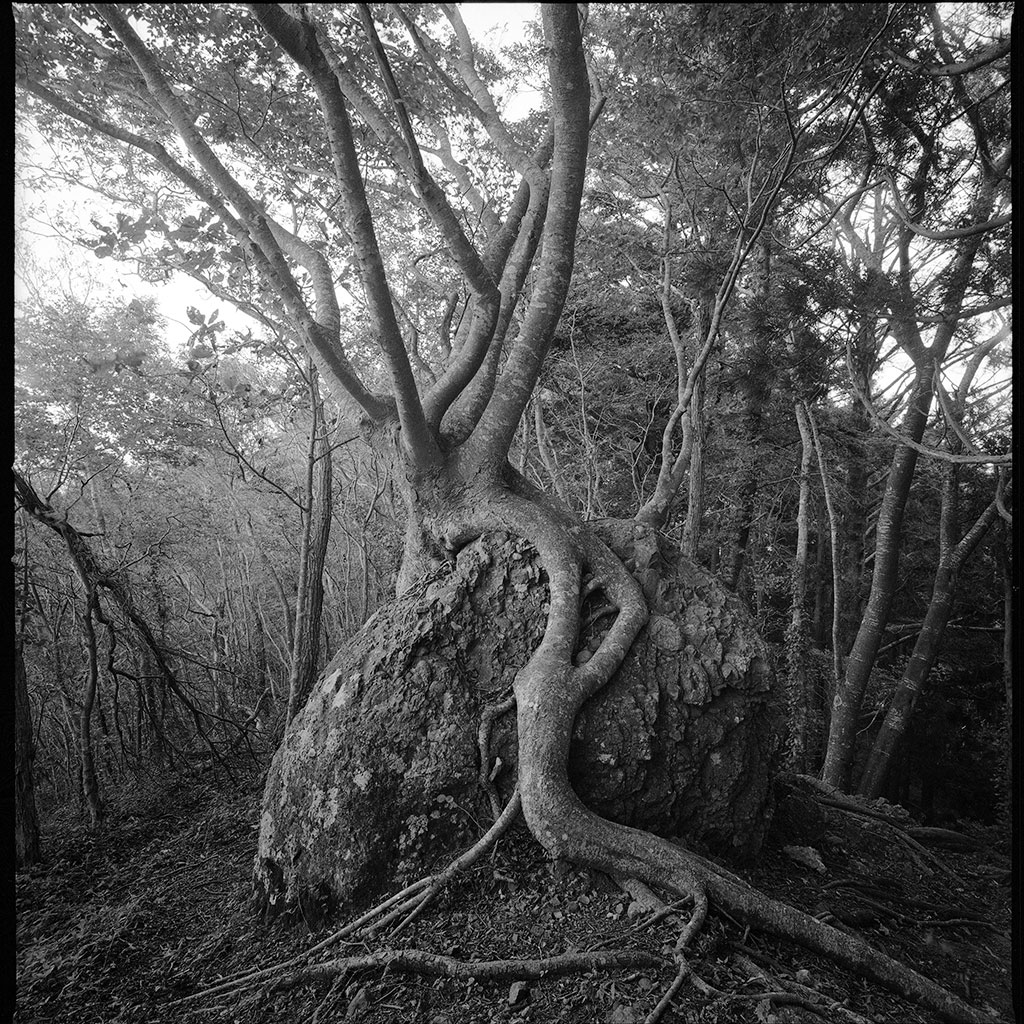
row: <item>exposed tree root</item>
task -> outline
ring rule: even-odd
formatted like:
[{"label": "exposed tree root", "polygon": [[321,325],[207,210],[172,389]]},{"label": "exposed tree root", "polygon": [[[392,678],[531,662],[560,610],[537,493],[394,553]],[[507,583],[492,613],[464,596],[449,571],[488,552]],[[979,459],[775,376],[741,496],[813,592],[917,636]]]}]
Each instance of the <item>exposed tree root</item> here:
[{"label": "exposed tree root", "polygon": [[631,916],[642,913],[656,913],[665,909],[666,905],[648,886],[636,879],[629,878],[615,880],[624,893],[630,896],[632,902],[630,910]]},{"label": "exposed tree root", "polygon": [[694,901],[691,896],[685,896],[670,904],[665,904],[650,916],[640,921],[617,937],[603,940],[591,946],[591,950],[596,950],[615,942],[620,942],[628,936],[648,929],[663,919],[676,913]]},{"label": "exposed tree root", "polygon": [[692,976],[692,967],[686,957],[686,951],[701,929],[706,919],[708,908],[707,894],[701,886],[693,891],[693,909],[689,920],[682,930],[675,946],[675,959],[677,963],[677,973],[671,984],[651,1013],[646,1019],[645,1024],[656,1024],[667,1008],[687,977]]},{"label": "exposed tree root", "polygon": [[978,839],[952,830],[935,827],[916,826],[906,829],[907,834],[913,839],[924,842],[930,842],[955,849],[970,850],[978,850],[982,845]]},{"label": "exposed tree root", "polygon": [[[313,956],[345,938],[376,933],[397,922],[396,933],[413,921],[451,877],[479,859],[508,827],[520,808],[532,833],[551,856],[601,870],[617,878],[630,878],[693,903],[693,910],[678,939],[676,977],[648,1019],[656,1022],[687,979],[705,995],[722,995],[695,975],[684,953],[699,932],[711,903],[724,915],[822,954],[844,968],[927,1008],[946,1021],[985,1024],[993,1019],[957,996],[861,940],[759,892],[731,872],[665,839],[600,818],[581,803],[566,778],[569,746],[579,709],[619,668],[647,619],[648,607],[643,592],[617,556],[587,530],[544,505],[544,499],[517,482],[518,493],[499,492],[481,504],[469,529],[447,539],[453,551],[482,532],[511,529],[533,543],[548,581],[549,611],[542,640],[513,683],[518,732],[519,790],[483,839],[439,874],[420,879],[290,962],[222,983],[193,998],[274,982],[333,978],[350,970],[389,968],[454,977],[524,979],[591,968],[664,963],[649,955],[593,950],[534,961],[500,961],[472,964],[411,950],[383,950],[313,964]],[[614,617],[590,658],[573,664],[580,628],[581,592],[600,593]],[[920,856],[927,855],[894,818],[837,801],[840,810],[857,814],[890,833]],[[480,729],[481,781],[492,782],[488,749],[492,721],[512,703],[510,699],[485,713]],[[791,997],[821,1005],[813,990],[797,991],[779,982]],[[676,908],[665,907],[637,928],[648,925]]]},{"label": "exposed tree root", "polygon": [[511,695],[498,703],[486,706],[481,712],[481,719],[478,732],[478,747],[480,755],[480,781],[482,789],[488,796],[493,815],[497,819],[501,813],[501,806],[498,794],[493,782],[494,772],[499,766],[497,763],[492,771],[490,755],[490,739],[494,724],[497,719],[515,706],[515,697]]},{"label": "exposed tree root", "polygon": [[[852,879],[840,879],[820,887],[826,889],[845,888],[855,890],[857,900],[887,916],[913,925],[933,927],[964,926],[990,929],[998,934],[1003,934],[1002,930],[984,917],[961,908],[942,906],[883,891],[877,887]],[[895,909],[890,904],[881,902],[880,898],[894,900],[909,908],[929,911],[940,916],[928,918],[916,917]],[[871,893],[879,899],[872,898],[864,893]]]},{"label": "exposed tree root", "polygon": [[[834,796],[824,795],[821,790],[824,785],[817,780],[811,780],[814,784],[814,797],[821,806],[833,808],[848,815],[865,819],[863,827],[897,841],[906,848],[911,859],[928,875],[937,871],[944,875],[957,885],[963,885],[963,880],[937,856],[927,849],[911,836],[904,823],[894,818],[861,806],[851,800],[838,799]],[[801,775],[802,779],[809,778]]]},{"label": "exposed tree root", "polygon": [[417,917],[453,877],[469,868],[489,852],[517,818],[522,806],[517,786],[510,800],[495,822],[477,842],[438,873],[420,878],[342,927],[298,956],[273,966],[241,974],[196,993],[175,1000],[172,1005],[259,986],[273,981],[289,970],[303,964],[337,943],[360,936],[367,936],[380,931],[397,920],[402,919],[392,933],[396,934]]},{"label": "exposed tree root", "polygon": [[299,968],[273,985],[277,991],[307,982],[328,980],[349,972],[368,970],[402,971],[434,976],[485,981],[512,980],[533,980],[595,970],[631,967],[661,967],[664,962],[661,958],[643,951],[574,952],[533,960],[460,961],[449,957],[413,949],[400,949],[340,958]]},{"label": "exposed tree root", "polygon": [[497,841],[510,827],[519,814],[521,807],[521,801],[517,785],[509,802],[488,831],[476,844],[449,864],[443,871],[431,877],[427,886],[391,912],[385,918],[366,929],[370,932],[378,931],[403,913],[407,914],[388,936],[394,937],[421,914],[433,897],[443,889],[454,876],[466,870],[492,849]]},{"label": "exposed tree root", "polygon": [[[647,606],[639,587],[622,563],[596,537],[544,508],[534,500],[510,498],[506,506],[506,524],[525,535],[537,549],[549,579],[550,609],[543,640],[515,681],[518,715],[519,767],[524,816],[533,834],[551,855],[600,869],[614,876],[628,876],[680,895],[691,894],[699,907],[703,895],[755,927],[796,942],[954,1022],[989,1022],[991,1018],[940,986],[859,939],[839,931],[794,908],[765,896],[731,873],[661,838],[600,818],[583,805],[569,784],[566,769],[573,724],[583,703],[612,677],[647,619]],[[571,660],[579,626],[579,597],[584,568],[601,581],[604,594],[620,611],[597,650],[585,664],[574,666]]]},{"label": "exposed tree root", "polygon": [[842,1020],[854,1024],[871,1024],[867,1019],[825,995],[808,986],[772,975],[767,969],[753,961],[750,956],[739,953],[733,957],[734,964],[753,978],[762,978],[766,984],[776,986],[780,991],[769,991],[748,996],[732,994],[725,996],[726,1001],[735,1001],[740,998],[768,999],[779,1005],[798,1005],[830,1021]]},{"label": "exposed tree root", "polygon": [[689,962],[684,958],[680,958],[678,971],[670,986],[662,996],[657,1005],[645,1019],[645,1024],[657,1024],[686,979],[692,972],[692,968]]}]

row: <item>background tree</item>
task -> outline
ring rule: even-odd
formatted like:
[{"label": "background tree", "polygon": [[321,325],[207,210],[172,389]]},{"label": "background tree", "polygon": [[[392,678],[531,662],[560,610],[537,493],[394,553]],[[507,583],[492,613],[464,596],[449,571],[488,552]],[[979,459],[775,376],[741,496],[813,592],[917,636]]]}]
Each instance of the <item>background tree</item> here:
[{"label": "background tree", "polygon": [[[992,292],[1002,259],[1008,215],[1002,212],[1010,154],[1004,115],[1006,42],[993,49],[962,39],[964,62],[953,61],[943,20],[935,6],[914,11],[931,22],[920,55],[927,65],[933,52],[940,56],[948,73],[930,74],[918,58],[898,53],[897,69],[878,86],[880,131],[864,121],[868,149],[864,180],[877,175],[887,188],[877,199],[890,205],[897,222],[887,244],[879,242],[877,225],[887,214],[876,209],[876,248],[870,251],[846,218],[848,240],[860,250],[874,293],[871,312],[894,337],[915,368],[900,433],[911,443],[897,447],[877,518],[872,583],[858,633],[847,659],[845,677],[834,698],[823,778],[834,785],[848,785],[861,700],[888,620],[895,587],[903,515],[918,459],[917,445],[924,435],[936,386],[935,374],[974,317],[1003,303]],[[986,79],[977,98],[972,98],[964,81],[983,49],[986,58],[976,70]],[[896,178],[901,167],[912,167],[901,187]],[[943,212],[954,220],[941,222]]]}]

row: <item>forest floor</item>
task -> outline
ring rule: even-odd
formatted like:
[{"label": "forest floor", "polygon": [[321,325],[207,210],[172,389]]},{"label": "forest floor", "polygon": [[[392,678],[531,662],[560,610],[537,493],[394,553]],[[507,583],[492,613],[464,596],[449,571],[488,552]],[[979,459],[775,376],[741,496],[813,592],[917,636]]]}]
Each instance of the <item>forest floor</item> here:
[{"label": "forest floor", "polygon": [[[261,792],[258,778],[229,791],[194,785],[172,787],[113,813],[98,834],[78,822],[52,820],[42,834],[46,864],[17,874],[18,1024],[212,1022],[323,1024],[341,1020],[459,1024],[477,1022],[565,1022],[622,1024],[644,1021],[677,973],[670,956],[681,923],[670,916],[647,928],[631,911],[630,900],[609,878],[550,861],[522,827],[502,838],[495,851],[454,882],[396,944],[470,960],[541,957],[593,947],[643,949],[665,958],[663,968],[609,970],[525,983],[463,981],[378,971],[279,991],[257,990],[174,1003],[236,973],[289,960],[330,932],[260,923],[248,902]],[[1001,1019],[1011,1022],[1008,841],[1000,830],[961,823],[958,829],[976,841],[976,849],[961,852],[929,847],[934,861],[874,829],[871,819],[831,809],[814,852],[783,850],[793,839],[774,835],[746,878],[763,890],[857,933]],[[779,1022],[856,1020],[843,1007],[873,1022],[931,1022],[931,1015],[797,947],[748,930],[713,911],[692,949],[691,962],[700,980],[729,997],[684,982],[662,1022]],[[804,1007],[764,998],[762,993],[787,990],[805,1000]]]}]

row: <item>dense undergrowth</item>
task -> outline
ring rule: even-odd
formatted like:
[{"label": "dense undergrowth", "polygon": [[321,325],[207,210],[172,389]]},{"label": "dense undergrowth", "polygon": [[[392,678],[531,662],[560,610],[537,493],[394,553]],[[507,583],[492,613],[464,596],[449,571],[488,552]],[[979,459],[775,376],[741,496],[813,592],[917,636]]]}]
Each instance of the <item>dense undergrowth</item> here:
[{"label": "dense undergrowth", "polygon": [[[517,828],[441,897],[396,943],[465,960],[525,959],[596,947],[642,949],[665,958],[662,969],[605,971],[526,983],[460,981],[394,973],[345,976],[327,983],[175,1003],[243,970],[287,961],[329,931],[264,923],[253,912],[249,892],[262,778],[256,775],[227,788],[178,780],[123,801],[98,833],[68,818],[54,817],[43,825],[45,864],[18,874],[18,1024],[117,1022],[143,1024],[177,1021],[292,1022],[303,1024],[352,1019],[372,1024],[401,1020],[440,1024],[517,1021],[638,1022],[645,1020],[676,973],[670,955],[680,924],[670,916],[649,927],[611,879],[549,860],[524,828]],[[848,928],[1007,1021],[1013,1020],[1010,1001],[1009,884],[1006,837],[999,829],[959,824],[974,848],[912,853],[866,817],[827,807],[808,815],[785,807],[749,879],[765,891]],[[767,940],[722,915],[713,914],[692,951],[697,983],[685,985],[661,1020],[699,1022],[853,1020],[927,1022],[930,1015],[788,944]],[[347,954],[372,951],[363,943],[342,950]]]}]

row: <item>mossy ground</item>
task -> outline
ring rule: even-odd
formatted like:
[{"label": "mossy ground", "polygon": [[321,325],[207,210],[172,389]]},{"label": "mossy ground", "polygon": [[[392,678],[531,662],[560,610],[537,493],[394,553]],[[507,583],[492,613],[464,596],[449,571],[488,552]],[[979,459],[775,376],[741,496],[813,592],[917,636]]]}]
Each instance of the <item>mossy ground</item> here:
[{"label": "mossy ground", "polygon": [[[325,935],[299,925],[263,924],[253,913],[249,896],[259,808],[260,778],[229,789],[178,783],[114,812],[99,834],[74,821],[54,818],[43,829],[46,864],[18,874],[18,1023],[27,1024],[213,1022],[314,1024],[349,1019],[368,1024],[403,1021],[443,1024],[526,1021],[642,1022],[675,973],[668,956],[662,970],[614,971],[528,983],[525,998],[509,1005],[509,983],[469,983],[404,975],[348,977],[336,985],[255,992],[173,1006],[173,1000],[213,985],[225,976],[288,959]],[[862,878],[925,902],[962,907],[987,917],[991,927],[922,925],[881,914],[858,930],[869,940],[1010,1022],[1009,886],[994,863],[1006,855],[1005,835],[960,825],[985,840],[980,853],[939,853],[964,881],[960,892],[940,873],[930,877],[908,862],[904,852],[866,832],[855,820],[829,816],[825,836],[816,846],[827,868],[826,875],[798,865],[781,851],[787,837],[772,838],[748,877],[762,889],[816,913],[846,914],[865,908],[851,889],[825,887],[838,879]],[[679,927],[667,921],[637,932],[625,897],[609,879],[552,862],[521,827],[447,892],[397,943],[469,960],[547,956],[604,942],[615,948],[642,948],[658,954],[671,948]],[[783,979],[799,978],[873,1021],[928,1022],[931,1016],[795,947],[752,933],[713,912],[692,952],[695,971],[718,989],[754,995],[765,987],[736,964],[737,944]],[[707,1022],[822,1020],[804,1010],[756,1001],[714,1002],[685,985],[663,1021]]]}]

